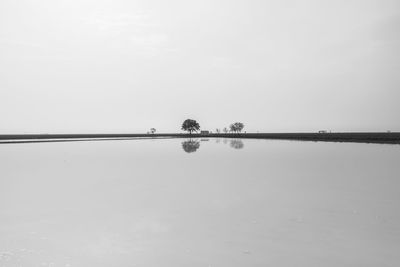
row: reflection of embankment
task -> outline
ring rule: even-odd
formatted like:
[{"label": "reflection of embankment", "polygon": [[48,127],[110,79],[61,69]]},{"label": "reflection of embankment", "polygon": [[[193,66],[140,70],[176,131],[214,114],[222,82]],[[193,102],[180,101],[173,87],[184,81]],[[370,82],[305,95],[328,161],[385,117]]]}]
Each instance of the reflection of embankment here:
[{"label": "reflection of embankment", "polygon": [[199,148],[201,143],[195,140],[189,139],[191,140],[187,140],[183,142],[182,143],[182,147],[185,152],[189,153],[196,152]]}]

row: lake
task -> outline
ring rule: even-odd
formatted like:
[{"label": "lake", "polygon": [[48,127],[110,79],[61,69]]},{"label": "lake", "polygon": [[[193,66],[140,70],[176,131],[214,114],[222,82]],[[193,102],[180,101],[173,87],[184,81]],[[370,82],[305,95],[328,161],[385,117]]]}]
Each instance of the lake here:
[{"label": "lake", "polygon": [[118,140],[54,143],[0,144],[0,266],[200,266],[353,266],[398,266],[400,259],[400,145],[282,141],[272,140],[208,139],[177,139]]}]

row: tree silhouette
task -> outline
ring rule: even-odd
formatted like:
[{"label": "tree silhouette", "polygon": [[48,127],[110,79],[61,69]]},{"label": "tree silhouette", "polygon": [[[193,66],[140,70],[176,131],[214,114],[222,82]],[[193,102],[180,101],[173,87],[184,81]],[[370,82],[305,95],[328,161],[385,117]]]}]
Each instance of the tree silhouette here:
[{"label": "tree silhouette", "polygon": [[151,134],[153,134],[157,131],[156,130],[155,128],[151,128],[150,131]]},{"label": "tree silhouette", "polygon": [[230,125],[230,129],[232,132],[239,133],[243,130],[244,126],[244,124],[240,122],[236,122]]},{"label": "tree silhouette", "polygon": [[197,131],[201,128],[200,127],[199,123],[195,120],[190,119],[186,119],[183,123],[181,128],[182,130],[187,131],[191,134],[193,131]]}]

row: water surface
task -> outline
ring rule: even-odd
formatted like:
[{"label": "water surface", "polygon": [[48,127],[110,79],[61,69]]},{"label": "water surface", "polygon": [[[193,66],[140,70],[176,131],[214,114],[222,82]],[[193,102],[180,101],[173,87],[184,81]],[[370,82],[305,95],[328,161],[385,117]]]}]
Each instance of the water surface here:
[{"label": "water surface", "polygon": [[400,146],[392,145],[225,139],[161,139],[157,140],[115,140],[92,142],[6,144],[0,145],[0,266],[270,266],[397,266],[400,261],[400,161]]}]

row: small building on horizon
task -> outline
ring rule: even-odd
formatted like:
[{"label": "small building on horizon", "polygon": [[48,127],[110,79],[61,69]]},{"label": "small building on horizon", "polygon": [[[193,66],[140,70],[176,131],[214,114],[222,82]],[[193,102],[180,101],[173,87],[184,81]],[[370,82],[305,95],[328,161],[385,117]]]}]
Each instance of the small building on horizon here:
[{"label": "small building on horizon", "polygon": [[211,133],[207,130],[201,130],[200,134],[208,134]]}]

